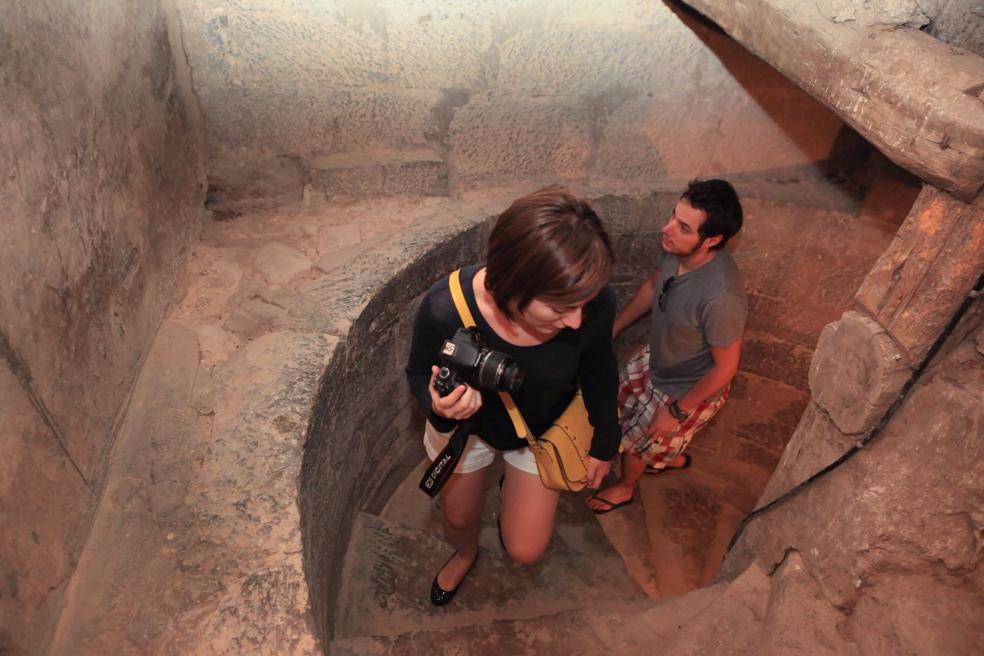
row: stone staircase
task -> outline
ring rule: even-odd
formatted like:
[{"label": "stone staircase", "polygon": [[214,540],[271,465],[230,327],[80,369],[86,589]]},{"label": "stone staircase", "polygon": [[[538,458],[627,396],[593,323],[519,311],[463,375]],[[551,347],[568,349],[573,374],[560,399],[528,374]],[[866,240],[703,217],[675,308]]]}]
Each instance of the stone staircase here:
[{"label": "stone staircase", "polygon": [[[498,505],[497,472],[489,475],[479,559],[452,603],[439,609],[431,606],[428,595],[431,579],[452,551],[440,532],[439,508],[415,487],[422,467],[409,476],[380,515],[360,513],[350,541],[335,620],[335,637],[328,650],[334,656],[363,656],[375,654],[567,654],[650,654],[654,645],[670,639],[688,645],[695,643],[686,626],[700,612],[715,605],[723,620],[751,635],[756,631],[764,597],[758,594],[768,583],[764,575],[729,584],[720,584],[662,603],[655,600],[631,577],[621,556],[615,550],[592,514],[583,505],[583,495],[562,494],[553,542],[541,561],[531,566],[515,565],[502,550],[496,532],[495,510]],[[725,644],[734,646],[732,630]]]},{"label": "stone staircase", "polygon": [[[357,351],[358,342],[391,331],[392,343],[407,343],[406,326],[388,316],[386,306],[409,307],[413,299],[390,282],[399,276],[431,279],[483,242],[482,224],[528,188],[483,189],[462,197],[393,198],[332,204],[304,201],[290,210],[254,211],[231,220],[210,222],[189,259],[187,294],[167,317],[148,355],[112,456],[103,499],[70,588],[51,654],[321,654],[323,627],[335,626],[331,654],[425,653],[753,654],[765,602],[767,577],[753,567],[733,581],[666,598],[710,583],[734,525],[751,509],[799,415],[804,393],[764,370],[742,372],[730,405],[693,445],[694,468],[643,478],[637,503],[597,520],[575,495],[564,495],[552,545],[539,565],[515,568],[502,552],[495,530],[498,474],[490,474],[480,560],[451,605],[435,610],[427,594],[434,573],[450,555],[434,505],[415,487],[420,474],[412,472],[395,494],[382,496],[353,484],[367,480],[354,467],[377,473],[386,458],[413,466],[400,449],[421,448],[394,422],[388,436],[351,426],[351,443],[330,442],[320,479],[327,487],[306,492],[338,504],[310,511],[300,499],[312,408],[325,387],[348,387],[361,405],[371,404],[369,373],[392,371],[392,389],[404,390],[398,351]],[[616,198],[627,211],[603,213],[640,250],[656,214],[648,199]],[[772,202],[750,203],[749,247],[766,227],[792,225],[791,214],[808,211]],[[881,228],[811,213],[850,230],[824,247],[878,248],[867,243]],[[301,530],[306,522],[334,535],[338,542],[320,551]],[[775,296],[798,277],[768,278],[759,294]],[[821,286],[825,295],[857,286],[845,277]],[[345,413],[327,412],[324,421],[336,439]],[[376,378],[371,381],[380,402],[399,403]],[[771,273],[772,259],[746,263]],[[424,259],[434,271],[407,268]],[[403,473],[380,486],[397,489]],[[791,333],[790,344],[805,348],[800,335]],[[748,251],[769,254],[769,242]],[[326,371],[345,378],[325,382]]]}]

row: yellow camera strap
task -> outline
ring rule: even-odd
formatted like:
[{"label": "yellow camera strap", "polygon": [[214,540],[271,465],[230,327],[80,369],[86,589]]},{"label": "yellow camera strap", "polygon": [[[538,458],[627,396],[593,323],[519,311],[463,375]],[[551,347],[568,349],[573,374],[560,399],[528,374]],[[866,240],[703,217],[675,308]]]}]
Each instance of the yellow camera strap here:
[{"label": "yellow camera strap", "polygon": [[[460,280],[460,270],[455,270],[449,276],[449,285],[453,301],[465,328],[473,328],[477,325],[465,299]],[[527,440],[531,447],[537,445],[531,434],[525,421],[511,396],[508,392],[499,391],[499,395],[511,419],[517,434],[521,438]]]},{"label": "yellow camera strap", "polygon": [[476,323],[466,302],[460,280],[460,269],[452,272],[449,277],[449,281],[450,289],[453,301],[465,328],[472,328],[476,327]]}]

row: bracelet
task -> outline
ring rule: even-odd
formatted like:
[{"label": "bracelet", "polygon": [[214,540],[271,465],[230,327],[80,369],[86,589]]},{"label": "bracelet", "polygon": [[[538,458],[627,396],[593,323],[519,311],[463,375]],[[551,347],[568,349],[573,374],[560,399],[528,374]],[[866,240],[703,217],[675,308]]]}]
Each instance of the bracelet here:
[{"label": "bracelet", "polygon": [[682,422],[686,420],[690,417],[691,413],[685,411],[679,406],[677,401],[675,400],[668,406],[668,410],[671,416],[679,422]]}]

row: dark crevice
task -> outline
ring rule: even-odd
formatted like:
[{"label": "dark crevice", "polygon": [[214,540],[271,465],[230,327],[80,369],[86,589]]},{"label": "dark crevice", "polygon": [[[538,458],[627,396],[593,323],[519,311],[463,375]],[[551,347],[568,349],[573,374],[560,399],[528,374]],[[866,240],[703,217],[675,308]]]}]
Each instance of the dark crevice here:
[{"label": "dark crevice", "polygon": [[12,346],[4,330],[0,327],[0,355],[18,380],[22,389],[55,440],[66,458],[70,463],[87,489],[91,492],[92,488],[89,482],[67,447],[64,437],[55,419],[33,387],[31,374],[28,365]]}]

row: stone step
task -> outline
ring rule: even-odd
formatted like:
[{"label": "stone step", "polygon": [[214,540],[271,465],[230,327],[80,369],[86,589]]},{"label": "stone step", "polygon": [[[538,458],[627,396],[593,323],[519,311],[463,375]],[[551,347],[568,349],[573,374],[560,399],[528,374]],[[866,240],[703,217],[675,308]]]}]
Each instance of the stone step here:
[{"label": "stone step", "polygon": [[653,601],[645,601],[632,604],[601,604],[594,608],[569,611],[523,620],[497,620],[475,625],[437,630],[417,630],[398,635],[365,636],[336,640],[330,646],[331,656],[381,656],[386,654],[425,655],[458,654],[472,656],[498,656],[502,654],[541,656],[609,653],[632,654],[653,653],[635,631],[616,631],[614,639],[602,638],[600,634],[610,633],[612,627],[626,628]]},{"label": "stone step", "polygon": [[[754,563],[733,581],[698,590],[676,598],[677,603],[685,603],[694,595],[701,595],[700,600],[707,602],[683,618],[664,606],[654,607],[644,612],[639,622],[649,626],[650,644],[658,644],[660,653],[696,655],[710,654],[753,655],[768,653],[761,645],[767,637],[762,629],[770,596],[771,578]],[[776,651],[770,653],[805,653]]]},{"label": "stone step", "polygon": [[733,383],[731,398],[712,422],[696,435],[688,450],[693,462],[687,470],[668,470],[656,475],[643,475],[637,485],[635,504],[598,517],[604,531],[639,583],[656,598],[678,595],[708,584],[715,576],[732,535],[741,521],[755,506],[806,403],[806,394],[785,384],[741,370]]},{"label": "stone step", "polygon": [[315,157],[307,162],[309,183],[313,189],[323,192],[330,198],[406,195],[421,196],[447,196],[449,192],[447,164],[438,152],[428,148],[416,148],[405,150],[384,149],[354,153],[340,153]]},{"label": "stone step", "polygon": [[509,654],[534,656],[616,654],[627,656],[667,653],[677,654],[750,653],[761,638],[761,619],[768,596],[768,579],[756,568],[731,583],[721,583],[664,601],[621,601],[615,598],[587,605],[583,608],[522,619],[491,621],[481,624],[439,630],[417,629],[398,635],[379,635],[337,639],[331,645],[332,656],[372,656],[395,653],[408,655],[455,654],[482,656]]},{"label": "stone step", "polygon": [[[645,517],[641,504],[607,516],[611,520],[599,523],[596,516],[583,505],[590,492],[576,494],[561,494],[554,530],[573,548],[587,554],[593,554],[596,550],[595,545],[607,540],[621,557],[628,573],[649,597],[655,599],[665,596],[658,588],[654,575],[655,568],[650,558],[651,552]],[[419,490],[418,484],[428,464],[425,458],[396,491],[380,514],[384,518],[443,536],[439,503],[429,498]],[[480,545],[488,549],[499,548],[496,525],[499,500],[498,482],[502,471],[501,460],[489,467],[486,482],[486,503],[483,512],[483,529],[480,535]]]},{"label": "stone step", "polygon": [[[414,528],[428,531],[439,536],[443,535],[440,514],[440,501],[432,499],[419,490],[419,482],[429,462],[425,458],[407,477],[394,493],[380,514],[382,518]],[[604,539],[604,534],[593,519],[594,515],[583,504],[589,492],[585,491],[579,494],[567,493],[561,494],[555,522],[555,531],[573,548],[585,553],[594,554],[599,541]],[[483,529],[481,545],[490,548],[499,546],[496,527],[500,498],[499,483],[503,470],[502,460],[497,460],[488,470],[486,477],[486,498],[482,521]]]},{"label": "stone step", "polygon": [[342,639],[363,636],[396,636],[414,631],[437,631],[547,615],[583,607],[609,600],[632,602],[647,599],[593,521],[581,529],[558,530],[546,554],[535,566],[516,566],[497,545],[489,549],[484,540],[478,561],[451,605],[435,609],[429,602],[429,590],[434,575],[453,551],[443,538],[427,530],[412,528],[362,512],[355,522],[342,577],[343,584],[336,613],[335,638]]}]

